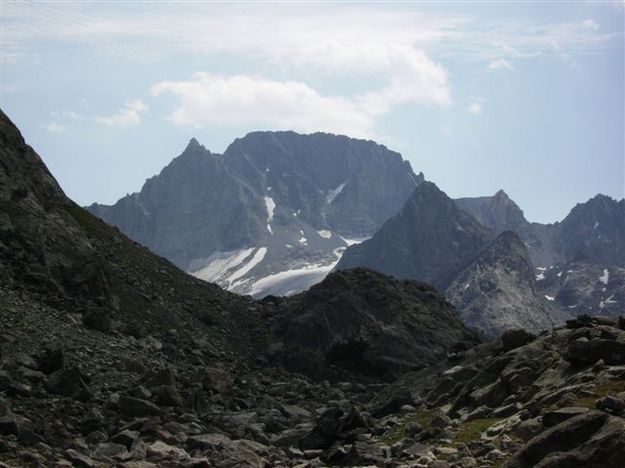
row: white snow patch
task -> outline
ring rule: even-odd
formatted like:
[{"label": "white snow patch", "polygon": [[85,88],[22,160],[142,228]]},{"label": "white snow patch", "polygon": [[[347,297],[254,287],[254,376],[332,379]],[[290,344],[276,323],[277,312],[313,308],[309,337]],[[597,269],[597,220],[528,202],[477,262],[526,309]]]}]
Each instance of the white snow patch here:
[{"label": "white snow patch", "polygon": [[547,295],[543,296],[549,301],[554,301],[555,299],[555,297],[553,296]]},{"label": "white snow patch", "polygon": [[470,284],[471,283],[466,283],[464,287],[464,290],[467,290],[469,288]]},{"label": "white snow patch", "polygon": [[536,267],[537,270],[541,271],[545,271],[549,268],[545,267]]},{"label": "white snow patch", "polygon": [[609,273],[608,269],[604,269],[603,271],[603,275],[599,277],[599,282],[600,280],[603,284],[607,285],[609,280]]},{"label": "white snow patch", "polygon": [[299,239],[299,243],[302,244],[307,244],[307,239],[306,237],[302,237]]},{"label": "white snow patch", "polygon": [[536,281],[541,281],[545,279],[545,276],[543,272],[541,272],[541,273],[535,276]]},{"label": "white snow patch", "polygon": [[269,294],[276,295],[289,295],[307,289],[311,286],[323,280],[339,261],[326,265],[314,264],[299,268],[283,271],[270,275],[259,280],[254,283],[249,294],[256,297],[262,297]]},{"label": "white snow patch", "polygon": [[349,181],[346,181],[338,186],[338,187],[332,190],[329,190],[326,198],[327,204],[331,204],[334,200],[342,191],[348,182]]},{"label": "white snow patch", "polygon": [[240,268],[236,271],[228,278],[231,283],[245,275],[263,260],[267,252],[267,247],[261,247],[256,251],[254,255],[249,262]]},{"label": "white snow patch", "polygon": [[266,173],[270,172],[270,170],[268,166],[265,170]]},{"label": "white snow patch", "polygon": [[267,213],[267,230],[273,235],[271,224],[270,224],[273,219],[275,207],[276,205],[272,197],[269,197],[265,196],[264,199],[266,207]]},{"label": "white snow patch", "polygon": [[562,271],[558,273],[557,276],[557,277],[561,277],[563,273]]},{"label": "white snow patch", "polygon": [[271,191],[272,189],[271,185],[270,187],[269,185],[267,188],[268,191]]},{"label": "white snow patch", "polygon": [[595,222],[594,227],[593,225],[593,229],[597,229],[599,225],[599,222]]},{"label": "white snow patch", "polygon": [[320,237],[327,239],[329,239],[332,237],[332,233],[328,230],[321,230],[317,231]]},{"label": "white snow patch", "polygon": [[289,244],[285,244],[285,247],[290,249],[293,248],[293,245]]},{"label": "white snow patch", "polygon": [[229,270],[239,266],[243,261],[249,257],[254,250],[253,248],[239,250],[226,252],[216,252],[208,258],[209,263],[205,266],[197,271],[191,272],[192,275],[202,280],[210,282],[218,280],[221,276]]},{"label": "white snow patch", "polygon": [[351,246],[357,244],[359,244],[371,238],[371,236],[358,238],[347,238],[340,236],[343,241],[348,245],[346,246]]},{"label": "white snow patch", "polygon": [[570,309],[574,309],[578,306],[576,305],[572,305],[567,307]]}]

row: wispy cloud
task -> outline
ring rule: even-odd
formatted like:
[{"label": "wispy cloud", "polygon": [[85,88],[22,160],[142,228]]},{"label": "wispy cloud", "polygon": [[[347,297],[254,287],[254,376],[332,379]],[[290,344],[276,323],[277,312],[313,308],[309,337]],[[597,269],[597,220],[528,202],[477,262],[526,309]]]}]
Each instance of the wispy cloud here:
[{"label": "wispy cloud", "polygon": [[133,100],[125,103],[117,112],[112,115],[104,117],[101,116],[95,117],[96,122],[111,127],[127,128],[139,124],[142,120],[142,116],[147,110],[147,106],[140,100]]},{"label": "wispy cloud", "polygon": [[165,3],[151,5],[148,13],[142,4],[89,3],[71,2],[61,4],[13,2],[4,5],[2,41],[5,53],[14,52],[18,55],[34,51],[37,40],[55,39],[60,41],[88,43],[103,53],[119,56],[127,55],[128,60],[153,59],[175,53],[212,54],[223,52],[244,54],[281,64],[315,66],[325,70],[344,70],[355,66],[359,70],[381,66],[380,53],[362,54],[373,45],[380,50],[400,46],[426,52],[431,56],[453,56],[470,60],[492,60],[511,55],[501,54],[507,48],[521,58],[551,53],[554,40],[571,55],[593,53],[621,40],[624,31],[603,31],[594,20],[561,22],[513,21],[506,20],[486,22],[466,14],[445,14],[402,9],[370,7],[298,5],[233,5],[187,3],[183,12],[174,5]]},{"label": "wispy cloud", "polygon": [[494,60],[489,63],[488,68],[492,70],[497,70],[501,69],[514,70],[514,68],[511,63],[507,60],[502,58],[499,58]]},{"label": "wispy cloud", "polygon": [[468,105],[466,109],[469,113],[477,116],[478,115],[482,115],[483,111],[482,107],[481,102],[477,101],[473,101]]},{"label": "wispy cloud", "polygon": [[63,133],[67,132],[68,128],[66,126],[59,124],[55,122],[51,122],[49,123],[44,125],[44,129],[48,132],[53,133]]}]

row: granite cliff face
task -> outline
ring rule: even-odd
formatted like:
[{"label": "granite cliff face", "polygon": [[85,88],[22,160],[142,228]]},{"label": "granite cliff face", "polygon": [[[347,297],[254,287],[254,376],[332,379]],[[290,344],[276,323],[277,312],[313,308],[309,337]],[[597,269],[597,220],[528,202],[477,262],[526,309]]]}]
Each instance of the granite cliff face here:
[{"label": "granite cliff face", "polygon": [[537,290],[533,267],[528,250],[517,234],[511,231],[505,231],[457,276],[446,292],[447,299],[458,308],[464,323],[479,330],[491,339],[499,336],[507,330],[522,329],[535,333],[550,329],[563,323],[568,316],[556,308]]},{"label": "granite cliff face", "polygon": [[186,150],[158,175],[148,180],[140,192],[123,198],[113,206],[92,205],[89,210],[106,221],[118,227],[128,236],[202,279],[214,282],[234,291],[257,295],[294,293],[320,281],[334,265],[347,245],[372,234],[387,219],[396,213],[424,176],[414,174],[409,164],[400,155],[372,142],[327,134],[300,135],[293,132],[255,132],[234,141],[222,155],[211,153],[193,139]]},{"label": "granite cliff face", "polygon": [[417,187],[399,214],[387,221],[371,239],[347,249],[337,266],[337,270],[361,266],[373,269],[399,278],[412,279],[429,283],[441,289],[446,288],[460,271],[470,263],[493,238],[492,232],[459,207],[443,192],[431,182],[424,182]]}]

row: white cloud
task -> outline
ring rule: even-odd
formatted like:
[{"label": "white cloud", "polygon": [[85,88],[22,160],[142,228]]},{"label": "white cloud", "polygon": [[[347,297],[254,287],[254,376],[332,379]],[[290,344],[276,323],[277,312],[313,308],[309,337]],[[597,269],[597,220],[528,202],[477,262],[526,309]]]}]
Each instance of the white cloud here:
[{"label": "white cloud", "polygon": [[44,124],[44,129],[49,132],[52,133],[63,133],[67,131],[68,129],[67,127],[54,122],[52,122],[45,125]]},{"label": "white cloud", "polygon": [[224,76],[207,73],[197,73],[190,81],[163,81],[152,86],[151,93],[156,97],[168,91],[178,97],[177,107],[168,118],[177,125],[196,126],[220,124],[261,124],[280,129],[293,129],[306,132],[327,131],[361,137],[373,137],[376,118],[389,112],[397,105],[411,103],[445,106],[453,103],[445,70],[428,59],[423,53],[407,63],[407,70],[400,70],[387,86],[379,90],[348,98],[323,94],[302,82],[270,80],[259,76],[240,75]]},{"label": "white cloud", "polygon": [[137,99],[137,100],[128,101],[113,115],[105,117],[94,117],[97,122],[110,127],[114,127],[127,128],[139,124],[142,120],[142,116],[147,110],[147,106],[142,101]]},{"label": "white cloud", "polygon": [[510,70],[514,70],[514,68],[511,63],[507,60],[502,58],[499,58],[494,60],[489,63],[488,68],[492,70],[505,69]]},{"label": "white cloud", "polygon": [[372,116],[356,103],[341,97],[324,96],[303,83],[292,81],[276,81],[254,76],[241,75],[231,76],[222,76],[205,73],[198,73],[189,81],[165,81],[155,84],[150,90],[155,97],[168,91],[178,97],[178,106],[169,118],[175,125],[200,127],[207,125],[260,124],[279,129],[293,129],[306,132],[324,130],[364,137],[371,136],[374,124]]},{"label": "white cloud", "polygon": [[584,28],[592,30],[597,30],[600,28],[598,24],[592,20],[588,19],[581,22]]},{"label": "white cloud", "polygon": [[468,105],[467,110],[470,113],[474,115],[482,115],[483,112],[481,103],[478,101],[473,101]]}]

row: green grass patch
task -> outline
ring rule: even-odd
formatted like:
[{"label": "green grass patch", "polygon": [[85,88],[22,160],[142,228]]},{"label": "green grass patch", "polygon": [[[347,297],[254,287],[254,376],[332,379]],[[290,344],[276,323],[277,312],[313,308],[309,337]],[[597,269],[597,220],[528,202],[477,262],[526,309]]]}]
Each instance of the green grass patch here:
[{"label": "green grass patch", "polygon": [[596,395],[590,396],[586,396],[578,398],[574,406],[585,407],[591,409],[595,409],[595,404],[598,399],[608,395],[614,395],[625,391],[625,380],[614,380],[607,379],[598,381],[592,389],[592,392]]},{"label": "green grass patch", "polygon": [[401,419],[400,424],[393,428],[382,438],[382,442],[390,446],[407,437],[407,428],[410,423],[418,423],[424,428],[430,425],[434,415],[433,411],[425,410],[409,413],[408,413]]},{"label": "green grass patch", "polygon": [[452,442],[452,446],[458,446],[479,440],[481,438],[481,434],[487,429],[503,419],[497,418],[485,418],[483,419],[477,419],[460,424]]}]

